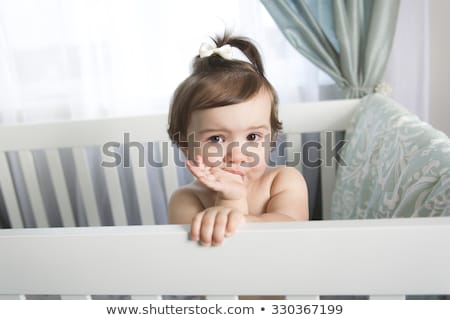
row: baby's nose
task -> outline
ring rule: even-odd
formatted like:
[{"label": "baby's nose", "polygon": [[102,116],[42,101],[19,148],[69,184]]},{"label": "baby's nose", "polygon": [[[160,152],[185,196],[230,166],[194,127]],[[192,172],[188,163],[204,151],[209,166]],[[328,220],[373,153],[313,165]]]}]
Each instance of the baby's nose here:
[{"label": "baby's nose", "polygon": [[241,163],[246,161],[247,157],[242,151],[242,146],[240,143],[234,142],[229,145],[228,144],[226,155],[226,162],[231,163]]}]

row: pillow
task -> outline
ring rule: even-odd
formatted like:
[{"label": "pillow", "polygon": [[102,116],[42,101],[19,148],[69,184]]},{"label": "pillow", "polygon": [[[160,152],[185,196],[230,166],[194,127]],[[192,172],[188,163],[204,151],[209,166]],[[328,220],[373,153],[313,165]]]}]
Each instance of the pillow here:
[{"label": "pillow", "polygon": [[352,119],[350,127],[346,134],[346,143],[340,154],[345,163],[338,168],[335,189],[333,193],[331,215],[332,219],[358,219],[411,217],[450,216],[450,141],[447,136],[419,119],[393,100],[379,94],[373,94],[363,98]]}]

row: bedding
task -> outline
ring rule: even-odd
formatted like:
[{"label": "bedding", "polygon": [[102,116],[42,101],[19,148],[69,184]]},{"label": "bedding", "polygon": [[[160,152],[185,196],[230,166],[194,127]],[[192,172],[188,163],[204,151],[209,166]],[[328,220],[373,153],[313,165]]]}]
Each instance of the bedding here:
[{"label": "bedding", "polygon": [[346,133],[346,143],[340,155],[344,163],[338,169],[335,188],[332,198],[331,215],[332,219],[362,219],[408,217],[450,216],[450,140],[445,134],[435,129],[412,114],[394,100],[379,94],[373,94],[362,99],[358,108],[352,118],[350,127]]}]

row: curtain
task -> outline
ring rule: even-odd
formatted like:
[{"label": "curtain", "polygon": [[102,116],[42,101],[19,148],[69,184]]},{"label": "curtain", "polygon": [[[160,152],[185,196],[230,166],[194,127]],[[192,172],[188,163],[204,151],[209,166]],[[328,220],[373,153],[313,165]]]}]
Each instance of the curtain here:
[{"label": "curtain", "polygon": [[261,0],[264,5],[292,46],[331,77],[342,90],[346,98],[358,98],[374,91],[376,87],[381,81],[390,52],[395,32],[400,0],[323,0],[319,1],[311,0]]},{"label": "curtain", "polygon": [[429,0],[408,0],[401,2],[394,41],[384,77],[384,81],[392,88],[392,97],[403,105],[410,111],[416,114],[422,121],[428,121],[429,97],[429,26]]},{"label": "curtain", "polygon": [[145,0],[41,0],[0,0],[0,123],[37,122],[135,115],[167,112],[171,95],[176,87],[189,73],[189,66],[201,43],[216,33],[220,34],[227,28],[238,34],[250,37],[256,42],[262,52],[268,77],[278,90],[281,103],[293,103],[306,100],[315,100],[326,97],[320,88],[328,80],[318,75],[318,70],[306,59],[300,56],[288,43],[259,0],[238,1],[206,0],[192,2],[179,0],[149,2]]},{"label": "curtain", "polygon": [[[389,90],[381,83],[389,56],[394,37],[400,1],[394,0],[260,0],[263,4],[291,45],[305,57],[331,77],[341,90],[341,97],[352,98],[358,98],[377,90]],[[320,197],[320,173],[318,169],[304,168],[303,174],[308,182],[310,193],[309,199],[310,209],[310,216],[314,219],[321,218]],[[303,138],[314,140],[319,138],[313,134],[309,134]]]}]

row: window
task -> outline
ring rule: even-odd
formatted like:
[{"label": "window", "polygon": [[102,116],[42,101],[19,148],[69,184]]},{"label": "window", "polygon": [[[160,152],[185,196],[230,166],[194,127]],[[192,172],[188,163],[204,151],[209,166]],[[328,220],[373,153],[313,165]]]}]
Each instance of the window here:
[{"label": "window", "polygon": [[4,64],[0,72],[0,121],[44,121],[62,119],[74,119],[167,112],[171,96],[175,88],[188,74],[192,58],[197,54],[200,44],[216,33],[222,33],[228,27],[235,34],[247,36],[255,40],[262,54],[268,78],[278,90],[281,104],[314,99],[305,94],[320,81],[328,83],[327,77],[319,78],[317,69],[292,48],[283,36],[259,0],[197,0],[193,1],[97,0],[40,0],[5,0],[0,3],[0,64]]}]

